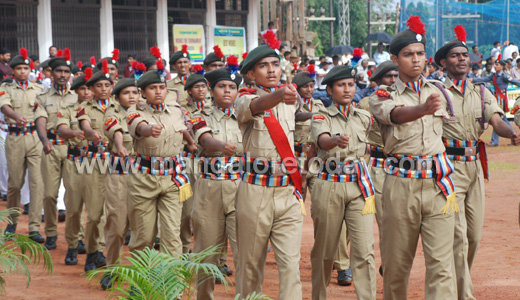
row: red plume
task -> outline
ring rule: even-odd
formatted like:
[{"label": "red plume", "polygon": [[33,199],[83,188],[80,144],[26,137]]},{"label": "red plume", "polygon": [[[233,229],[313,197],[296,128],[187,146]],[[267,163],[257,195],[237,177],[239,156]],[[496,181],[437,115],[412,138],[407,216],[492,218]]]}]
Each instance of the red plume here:
[{"label": "red plume", "polygon": [[85,82],[89,80],[93,75],[93,73],[92,68],[86,68],[84,78]]},{"label": "red plume", "polygon": [[42,72],[38,73],[38,77],[37,78],[38,80],[42,80],[42,73],[40,73]]},{"label": "red plume", "polygon": [[276,35],[272,30],[268,30],[265,34],[262,35],[262,37],[268,46],[272,49],[279,49],[281,43],[280,42],[276,37]]},{"label": "red plume", "polygon": [[135,67],[136,70],[141,71],[145,71],[146,69],[146,67],[144,63],[138,63]]},{"label": "red plume", "polygon": [[369,77],[373,76],[372,75],[372,71],[367,71],[368,78]]},{"label": "red plume", "polygon": [[361,57],[363,53],[361,49],[362,48],[355,48],[353,51],[353,52],[352,56],[355,57]]},{"label": "red plume", "polygon": [[64,60],[66,61],[70,61],[71,59],[70,49],[69,48],[65,48],[64,51]]},{"label": "red plume", "polygon": [[213,49],[215,54],[218,59],[222,59],[224,56],[224,55],[221,49],[218,45],[214,46]]},{"label": "red plume", "polygon": [[132,68],[135,69],[138,67],[136,66],[140,63],[137,61],[133,61],[131,65]]},{"label": "red plume", "polygon": [[90,63],[92,66],[93,69],[96,65],[96,61],[95,56],[91,56],[90,59]]},{"label": "red plume", "polygon": [[83,66],[83,65],[82,61],[78,61],[77,64],[77,66],[80,70]]},{"label": "red plume", "polygon": [[184,44],[182,46],[182,51],[181,49],[182,53],[183,53],[187,54],[188,52],[188,45]]},{"label": "red plume", "polygon": [[112,61],[117,62],[119,59],[120,50],[118,49],[114,49],[112,53],[113,54],[112,57]]},{"label": "red plume", "polygon": [[156,61],[156,65],[158,70],[162,70],[164,69],[164,65],[162,59],[160,59]]},{"label": "red plume", "polygon": [[160,50],[157,46],[153,46],[150,50],[151,54],[157,58],[157,59],[161,59],[161,54]]},{"label": "red plume", "polygon": [[244,52],[242,55],[242,59],[245,60],[248,55],[248,52]]},{"label": "red plume", "polygon": [[104,74],[108,74],[108,63],[106,59],[104,59],[102,63],[102,71]]},{"label": "red plume", "polygon": [[406,23],[409,29],[415,33],[418,34],[425,34],[426,32],[425,27],[419,16],[415,16],[411,15],[410,16]]},{"label": "red plume", "polygon": [[429,59],[429,63],[433,63],[433,57],[430,57]]},{"label": "red plume", "polygon": [[501,60],[502,58],[502,54],[499,54],[497,60]]},{"label": "red plume", "polygon": [[20,54],[24,60],[27,60],[28,58],[28,52],[26,48],[21,48],[20,50]]},{"label": "red plume", "polygon": [[63,50],[61,49],[60,48],[57,52],[56,57],[63,57]]},{"label": "red plume", "polygon": [[454,30],[456,36],[461,42],[466,43],[466,38],[467,34],[465,29],[462,25],[458,25],[456,26],[455,26],[453,30]]},{"label": "red plume", "polygon": [[237,57],[233,55],[229,56],[226,60],[227,65],[238,65],[238,57]]},{"label": "red plume", "polygon": [[191,69],[192,71],[197,72],[202,71],[203,69],[203,67],[201,65],[197,64],[195,64]]},{"label": "red plume", "polygon": [[307,72],[310,74],[314,74],[315,72],[315,65],[311,64],[307,67]]},{"label": "red plume", "polygon": [[33,70],[34,70],[34,64],[33,59],[30,59],[30,69]]},{"label": "red plume", "polygon": [[293,65],[294,70],[292,71],[296,71],[298,68],[298,64],[296,63],[294,64]]}]

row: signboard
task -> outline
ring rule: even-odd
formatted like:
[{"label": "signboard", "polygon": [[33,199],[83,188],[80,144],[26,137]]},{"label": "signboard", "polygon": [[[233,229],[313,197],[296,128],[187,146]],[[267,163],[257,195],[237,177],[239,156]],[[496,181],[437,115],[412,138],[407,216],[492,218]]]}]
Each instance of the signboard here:
[{"label": "signboard", "polygon": [[237,56],[241,62],[242,53],[246,52],[245,27],[226,27],[216,26],[214,29],[215,45],[219,45],[223,52],[226,56],[233,55]]},{"label": "signboard", "polygon": [[205,47],[204,30],[202,25],[194,25],[175,24],[173,27],[173,46],[174,52],[181,50],[183,44],[188,45],[188,51],[190,55],[191,62],[195,64],[202,64],[204,59]]}]

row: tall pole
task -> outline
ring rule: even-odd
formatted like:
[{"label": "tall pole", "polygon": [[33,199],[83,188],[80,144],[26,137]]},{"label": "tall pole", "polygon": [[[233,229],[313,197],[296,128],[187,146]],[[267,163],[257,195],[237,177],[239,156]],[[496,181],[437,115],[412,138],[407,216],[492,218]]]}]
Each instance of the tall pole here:
[{"label": "tall pole", "polygon": [[[371,31],[371,1],[369,0],[367,0],[368,8],[368,17],[367,15],[368,23],[367,21],[368,26],[367,31],[367,35],[370,35]],[[372,55],[371,42],[369,41],[368,40],[369,56],[372,57]]]},{"label": "tall pole", "polygon": [[[334,45],[334,21],[330,21],[330,47],[332,48]],[[331,0],[329,0],[329,5],[330,17],[333,17],[333,1]]]},{"label": "tall pole", "polygon": [[507,12],[506,10],[507,15],[506,36],[506,40],[509,41],[509,30],[510,20],[509,22],[510,18],[509,16],[510,4],[510,0],[507,0]]}]

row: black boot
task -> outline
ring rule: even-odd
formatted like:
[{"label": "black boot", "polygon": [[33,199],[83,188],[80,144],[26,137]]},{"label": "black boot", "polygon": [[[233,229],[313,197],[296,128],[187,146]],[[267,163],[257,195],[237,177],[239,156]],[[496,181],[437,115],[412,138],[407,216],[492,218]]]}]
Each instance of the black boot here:
[{"label": "black boot", "polygon": [[158,237],[156,237],[154,243],[154,249],[159,250],[160,246],[160,238]]},{"label": "black boot", "polygon": [[78,240],[78,254],[86,254],[86,247],[83,241],[82,240]]},{"label": "black boot", "polygon": [[97,268],[98,268],[102,267],[106,265],[106,259],[103,253],[99,251],[97,251],[95,262]]},{"label": "black boot", "polygon": [[101,288],[104,290],[106,290],[112,287],[112,278],[114,277],[108,274],[104,274],[106,275],[103,275],[100,282],[101,284]]},{"label": "black boot", "polygon": [[77,257],[78,249],[76,248],[77,249],[68,248],[67,254],[65,260],[65,264],[68,265],[77,265],[78,261]]},{"label": "black boot", "polygon": [[97,253],[97,251],[93,253],[87,253],[86,261],[85,266],[84,268],[85,272],[91,271],[96,269],[96,259],[98,251]]},{"label": "black boot", "polygon": [[44,237],[37,231],[31,231],[33,232],[29,232],[29,238],[34,241],[41,244],[42,243],[46,242],[45,241]]},{"label": "black boot", "polygon": [[50,236],[48,236],[45,242],[45,245],[43,246],[49,250],[56,249],[57,247],[56,243],[57,239],[57,236],[48,237]]},{"label": "black boot", "polygon": [[24,215],[28,215],[29,213],[29,204],[25,204],[24,206],[23,213]]},{"label": "black boot", "polygon": [[6,228],[5,233],[7,233],[14,234],[16,231],[17,224],[8,224]]},{"label": "black boot", "polygon": [[58,213],[58,222],[65,222],[66,218],[66,211],[64,210],[59,210]]},{"label": "black boot", "polygon": [[345,270],[340,270],[337,272],[338,276],[337,278],[338,282],[338,285],[343,286],[350,286],[352,283],[352,275],[350,267],[349,269]]}]

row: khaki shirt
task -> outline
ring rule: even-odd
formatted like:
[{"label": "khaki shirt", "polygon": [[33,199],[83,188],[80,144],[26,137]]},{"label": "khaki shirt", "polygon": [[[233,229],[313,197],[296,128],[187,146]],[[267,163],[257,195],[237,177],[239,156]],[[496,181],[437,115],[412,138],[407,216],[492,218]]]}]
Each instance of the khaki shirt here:
[{"label": "khaki shirt", "polygon": [[[267,127],[264,121],[264,112],[253,115],[250,108],[252,100],[268,93],[262,89],[258,89],[253,93],[242,94],[235,102],[237,119],[239,127],[242,133],[243,139],[244,152],[251,158],[262,158],[276,160],[282,159],[279,154],[268,131]],[[289,142],[289,145],[294,145],[295,115],[298,108],[299,104],[292,105],[288,105],[282,102],[270,109],[280,124]]]},{"label": "khaki shirt", "polygon": [[287,65],[284,69],[284,72],[286,76],[286,81],[288,84],[292,82],[293,74],[291,73],[295,70],[293,64],[289,61]]},{"label": "khaki shirt", "polygon": [[[374,117],[380,124],[380,130],[384,144],[384,151],[386,155],[391,154],[399,154],[417,156],[429,156],[444,152],[445,148],[441,138],[443,133],[443,116],[447,116],[446,108],[447,102],[442,93],[433,83],[428,81],[423,77],[423,84],[420,97],[413,89],[408,87],[398,78],[395,84],[390,87],[383,85],[379,86],[379,91],[376,91],[377,98],[370,98],[369,102],[372,113]],[[424,116],[416,120],[402,124],[397,124],[391,121],[391,112],[395,107],[406,106],[415,106],[425,103],[427,98],[434,93],[440,94],[444,101],[444,107],[433,114]],[[451,98],[451,92],[446,91]]]},{"label": "khaki shirt", "polygon": [[63,97],[59,93],[52,85],[45,93],[39,95],[37,98],[38,107],[35,114],[35,119],[42,117],[47,119],[46,128],[47,130],[56,129],[58,119],[57,115],[61,108],[67,107],[73,105],[77,102],[77,95],[69,88]]},{"label": "khaki shirt", "polygon": [[111,153],[117,155],[118,152],[114,142],[114,136],[117,131],[121,131],[123,140],[123,145],[126,149],[129,155],[133,154],[133,141],[132,137],[129,132],[128,125],[126,121],[127,113],[125,109],[117,102],[113,102],[107,110],[105,115],[104,126],[104,133],[109,139],[112,143],[111,149]]},{"label": "khaki shirt", "polygon": [[[182,107],[185,111],[188,118],[188,119],[192,119],[195,113],[199,112],[199,110],[195,104],[191,95],[187,94],[188,96],[186,99],[186,105]],[[208,110],[208,112],[211,112],[213,105],[211,98],[211,97],[205,99],[203,110]]]},{"label": "khaki shirt", "polygon": [[[62,107],[57,115],[58,118],[56,124],[56,129],[61,125],[65,125],[72,130],[81,130],[78,120],[76,116],[80,108],[80,104],[81,103],[77,102],[72,105],[66,107]],[[88,146],[88,140],[81,140],[77,138],[66,139],[66,144],[70,146],[75,146],[84,147]]]},{"label": "khaki shirt", "polygon": [[[443,137],[451,139],[464,140],[478,140],[483,132],[483,130],[477,118],[482,118],[482,104],[480,88],[481,84],[474,84],[467,80],[465,94],[463,95],[458,87],[456,87],[450,79],[445,79],[444,86],[453,93],[452,104],[456,118],[454,121],[444,120]],[[496,99],[487,88],[484,87],[484,97],[485,101],[484,117],[486,124],[496,112],[503,118],[504,113],[497,103]]]},{"label": "khaki shirt", "polygon": [[[318,152],[317,156],[324,161],[330,157],[337,157],[342,160],[347,159],[362,159],[365,155],[367,139],[367,132],[371,125],[371,118],[370,114],[364,110],[355,108],[351,105],[348,121],[345,117],[334,104],[326,108],[324,106],[318,114],[313,116],[312,120],[311,129],[312,140],[317,146]],[[347,134],[349,138],[348,146],[344,149],[339,147],[335,147],[329,150],[325,150],[320,147],[318,142],[319,138],[322,134],[328,134],[331,136],[338,136],[342,134]]]},{"label": "khaki shirt", "polygon": [[516,101],[512,110],[514,113],[514,121],[517,126],[520,126],[520,99]]},{"label": "khaki shirt", "polygon": [[[27,90],[24,91],[16,82],[11,83],[5,83],[0,86],[0,109],[5,105],[9,106],[18,114],[24,117],[30,122],[34,122],[36,119],[35,115],[38,105],[36,102],[37,96],[42,92],[42,87],[33,83],[29,82]],[[8,124],[16,124],[15,120],[5,116],[5,119]]]},{"label": "khaki shirt", "polygon": [[[186,91],[184,89],[184,85],[179,78],[180,77],[176,77],[171,80],[167,81],[167,87],[170,89],[175,89],[178,97],[174,100],[177,101],[181,106],[181,107],[185,108],[187,103],[186,99],[188,95]],[[173,104],[172,103],[168,98],[164,101],[169,105]]]},{"label": "khaki shirt", "polygon": [[80,122],[84,120],[88,120],[92,129],[100,133],[103,137],[102,141],[108,143],[109,140],[104,129],[105,116],[108,109],[115,102],[109,97],[107,107],[105,113],[99,105],[97,100],[93,100],[88,102],[83,102],[80,106],[80,108],[77,114],[78,121]]},{"label": "khaki shirt", "polygon": [[[235,114],[229,116],[214,106],[212,109],[205,109],[194,114],[193,118],[191,122],[193,126],[193,131],[195,135],[195,140],[198,146],[202,147],[199,143],[199,140],[203,133],[209,132],[214,139],[224,142],[230,142],[237,146],[234,156],[241,156],[244,154],[242,142],[242,137]],[[218,157],[225,155],[221,152],[216,152],[208,153],[202,148],[198,156],[209,157]]]},{"label": "khaki shirt", "polygon": [[[177,102],[172,105],[165,105],[165,111],[159,111],[152,108],[148,105],[140,107],[140,106],[130,108],[127,112],[127,123],[130,134],[134,139],[134,148],[135,152],[145,156],[164,157],[172,157],[180,153],[182,149],[183,131],[187,129],[184,120],[183,112]],[[150,125],[162,125],[163,128],[159,137],[140,137],[137,132],[137,127],[141,122],[145,122]]]},{"label": "khaki shirt", "polygon": [[[303,143],[307,143],[312,142],[311,134],[311,122],[312,118],[308,119],[310,120],[296,122],[295,131],[295,142]],[[302,106],[300,111],[304,113],[308,113],[310,112],[314,114],[319,113],[320,109],[324,107],[323,103],[319,100],[313,99],[311,97],[312,109],[306,104],[302,102]]]},{"label": "khaki shirt", "polygon": [[[379,125],[377,122],[373,122],[373,123],[369,131],[367,136],[368,140],[368,143],[373,146],[382,147],[384,147]],[[377,101],[377,96],[374,92],[370,97],[366,97],[364,98],[358,103],[357,108],[365,110],[371,113],[370,109],[369,100],[370,98],[375,97],[374,101]]]}]

